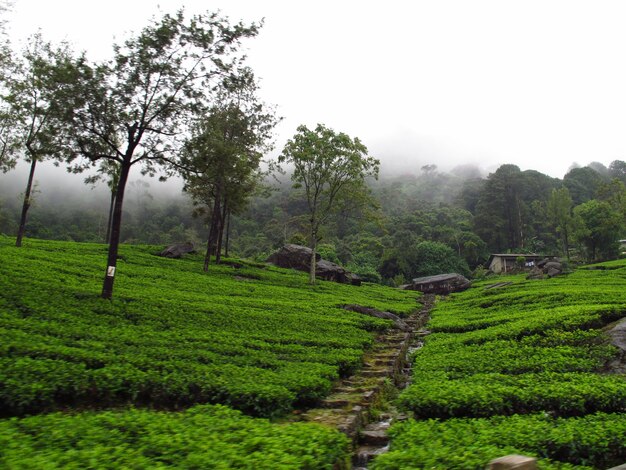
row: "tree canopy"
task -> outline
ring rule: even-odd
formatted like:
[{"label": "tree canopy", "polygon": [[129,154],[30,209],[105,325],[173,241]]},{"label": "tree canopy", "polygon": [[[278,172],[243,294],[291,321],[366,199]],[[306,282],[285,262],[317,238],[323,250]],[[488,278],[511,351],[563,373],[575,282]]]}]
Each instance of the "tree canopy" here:
[{"label": "tree canopy", "polygon": [[224,80],[237,75],[242,65],[242,58],[237,52],[242,39],[255,36],[258,31],[258,25],[231,24],[217,14],[196,15],[188,19],[181,10],[174,15],[165,15],[160,19],[155,19],[138,34],[121,45],[114,46],[114,57],[111,62],[95,64],[79,59],[74,62],[78,77],[73,83],[72,99],[67,105],[67,112],[63,117],[71,126],[70,141],[73,147],[67,159],[73,171],[81,171],[105,159],[119,168],[114,207],[112,217],[108,260],[102,293],[106,299],[112,296],[119,241],[124,193],[130,170],[135,165],[141,166],[142,172],[153,175],[161,168],[170,169],[179,167],[178,154],[192,117],[207,110],[212,102],[214,91],[220,88]]},{"label": "tree canopy", "polygon": [[379,161],[367,155],[367,149],[358,138],[352,138],[344,133],[338,133],[319,123],[313,131],[303,125],[299,126],[294,137],[287,142],[278,160],[280,164],[288,164],[293,166],[292,179],[295,187],[303,190],[307,208],[310,246],[312,250],[310,274],[310,282],[315,283],[316,246],[320,239],[320,229],[339,206],[342,198],[345,200],[349,193],[351,201],[361,200],[357,195],[367,192],[364,182],[366,177],[378,177]]},{"label": "tree canopy", "polygon": [[259,167],[264,152],[270,149],[271,132],[277,121],[272,111],[259,102],[255,95],[256,87],[252,73],[249,71],[244,77],[219,96],[219,101],[203,116],[198,119],[192,131],[192,136],[184,145],[180,163],[181,173],[185,181],[185,191],[189,193],[202,212],[209,212],[209,230],[204,267],[206,272],[212,254],[216,254],[216,262],[220,261],[222,241],[227,218],[232,213],[239,213],[249,198],[254,194],[262,176]]}]

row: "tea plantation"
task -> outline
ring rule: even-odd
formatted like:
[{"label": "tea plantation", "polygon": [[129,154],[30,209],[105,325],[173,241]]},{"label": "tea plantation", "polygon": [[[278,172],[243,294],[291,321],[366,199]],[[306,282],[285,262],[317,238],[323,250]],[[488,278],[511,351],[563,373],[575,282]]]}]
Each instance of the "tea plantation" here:
[{"label": "tea plantation", "polygon": [[341,309],[348,302],[404,314],[416,309],[416,293],[403,292],[375,285],[356,287],[325,282],[309,287],[306,274],[232,260],[203,273],[201,255],[175,260],[156,257],[161,247],[121,247],[114,301],[99,299],[106,249],[105,245],[28,240],[20,250],[13,247],[14,239],[0,237],[0,452],[0,468],[156,468],[173,465],[183,468],[236,468],[329,468],[346,460],[349,449],[346,437],[331,429],[305,423],[277,424],[270,420],[311,404],[328,393],[334,380],[359,368],[364,350],[370,346],[377,331],[389,327],[389,322]]},{"label": "tea plantation", "polygon": [[626,380],[607,365],[618,358],[618,349],[611,345],[603,328],[626,315],[626,260],[579,269],[570,275],[542,280],[526,280],[523,276],[507,277],[511,285],[491,289],[487,286],[503,278],[479,283],[472,289],[440,301],[433,311],[424,347],[415,353],[413,383],[398,397],[399,406],[416,418],[392,427],[391,451],[376,459],[372,468],[379,470],[414,468],[483,469],[491,459],[510,454],[538,456],[540,469],[596,468],[603,469],[626,463]]},{"label": "tea plantation", "polygon": [[[360,304],[405,315],[415,309],[417,294],[371,285],[355,287],[326,282],[309,287],[306,274],[233,259],[204,273],[200,254],[173,261],[155,256],[161,247],[123,246],[119,262],[114,301],[99,298],[106,249],[104,245],[28,240],[22,249],[13,248],[13,239],[0,237],[0,468],[191,468],[308,469],[349,467],[350,447],[346,437],[331,428],[284,419],[326,397],[334,381],[357,370],[376,334],[390,323],[341,309],[343,304]],[[372,469],[483,469],[491,459],[514,453],[538,457],[541,469],[604,469],[626,462],[626,380],[610,365],[619,359],[618,349],[610,345],[605,329],[626,314],[626,260],[582,268],[569,275],[545,280],[527,280],[522,276],[507,277],[512,284],[497,288],[487,288],[498,279],[478,283],[470,290],[439,300],[433,312],[424,346],[415,353],[412,384],[400,394],[396,405],[413,418],[391,427],[391,450],[373,460]]]}]

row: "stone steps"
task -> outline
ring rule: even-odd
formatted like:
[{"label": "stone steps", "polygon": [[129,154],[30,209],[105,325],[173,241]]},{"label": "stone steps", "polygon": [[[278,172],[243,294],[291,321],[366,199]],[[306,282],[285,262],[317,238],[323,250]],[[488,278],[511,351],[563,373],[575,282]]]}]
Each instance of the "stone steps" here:
[{"label": "stone steps", "polygon": [[[388,441],[386,430],[392,421],[391,416],[376,417],[379,421],[373,423],[372,406],[379,408],[396,387],[405,385],[409,379],[408,374],[410,367],[408,354],[410,350],[416,348],[418,338],[424,335],[423,328],[428,318],[428,313],[432,305],[433,298],[427,299],[420,309],[404,320],[409,327],[410,331],[390,330],[380,335],[375,341],[371,350],[366,353],[363,360],[363,367],[353,375],[337,382],[331,393],[315,408],[298,415],[302,420],[318,422],[335,427],[352,439],[355,450],[353,465],[355,469],[367,467],[367,462],[387,449]],[[398,414],[393,420],[407,419]]]}]

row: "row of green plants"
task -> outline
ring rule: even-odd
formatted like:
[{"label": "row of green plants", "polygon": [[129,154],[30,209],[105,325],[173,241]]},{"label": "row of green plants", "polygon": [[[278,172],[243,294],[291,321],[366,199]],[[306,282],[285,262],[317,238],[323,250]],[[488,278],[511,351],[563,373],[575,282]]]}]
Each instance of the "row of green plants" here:
[{"label": "row of green plants", "polygon": [[402,407],[413,411],[416,418],[478,417],[524,413],[547,410],[553,414],[568,416],[584,415],[595,411],[616,412],[622,411],[626,406],[626,381],[620,376],[575,372],[566,373],[542,372],[514,375],[493,373],[489,374],[474,374],[462,379],[449,379],[445,373],[420,374],[415,377],[416,383],[400,396],[399,402]]},{"label": "row of green plants", "polygon": [[599,413],[573,418],[556,418],[544,412],[528,415],[499,416],[473,419],[459,418],[442,421],[433,419],[420,421],[410,420],[394,426],[390,431],[393,442],[393,451],[376,458],[370,468],[374,470],[418,469],[483,470],[487,462],[506,455],[521,454],[538,458],[538,468],[543,470],[604,469],[619,465],[626,461],[626,415],[619,413],[610,414]]},{"label": "row of green plants", "polygon": [[512,284],[493,288],[494,279],[476,283],[472,289],[440,300],[433,312],[424,346],[415,353],[413,383],[399,395],[398,404],[404,411],[411,412],[415,419],[393,428],[391,452],[376,460],[375,469],[408,468],[484,468],[491,459],[512,453],[537,456],[543,459],[540,468],[604,468],[626,462],[626,414],[626,380],[609,366],[619,358],[619,350],[610,344],[603,328],[626,315],[626,260],[598,265],[591,269],[580,269],[569,275],[545,280],[527,280],[522,276],[506,277]]},{"label": "row of green plants", "polygon": [[51,413],[46,415],[0,420],[0,467],[18,470],[44,469],[75,469],[166,468],[195,469],[202,468],[225,469],[329,469],[346,468],[349,455],[349,442],[345,436],[329,428],[310,423],[274,424],[265,419],[253,418],[221,405],[199,405],[180,412],[151,411],[132,408],[124,410],[96,412],[85,412],[77,414]]},{"label": "row of green plants", "polygon": [[98,298],[103,245],[27,240],[21,250],[11,247],[11,239],[0,239],[0,408],[4,416],[22,415],[72,406],[100,407],[126,403],[173,408],[187,407],[199,403],[223,403],[256,416],[279,416],[297,407],[310,405],[327,394],[334,380],[359,368],[363,351],[372,343],[375,332],[390,326],[389,322],[342,309],[343,304],[358,304],[405,314],[416,308],[415,293],[401,292],[375,285],[359,287],[323,282],[310,287],[302,273],[230,260],[203,273],[200,255],[177,260],[164,259],[154,255],[161,247],[123,247],[118,265],[118,295],[112,302]]}]

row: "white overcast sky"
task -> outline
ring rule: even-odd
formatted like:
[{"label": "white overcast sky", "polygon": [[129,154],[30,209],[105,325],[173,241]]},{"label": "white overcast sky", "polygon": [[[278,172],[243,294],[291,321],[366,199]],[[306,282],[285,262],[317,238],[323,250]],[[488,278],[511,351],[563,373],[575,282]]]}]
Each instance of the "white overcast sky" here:
[{"label": "white overcast sky", "polygon": [[562,177],[572,162],[584,164],[597,160],[607,165],[614,159],[626,160],[626,1],[477,0],[383,1],[194,0],[105,0],[14,0],[13,12],[8,15],[10,37],[17,43],[40,28],[47,40],[67,40],[95,60],[109,56],[113,41],[121,42],[128,33],[142,29],[151,15],[174,11],[183,5],[189,13],[220,10],[232,20],[266,20],[259,36],[245,43],[250,63],[261,82],[263,100],[277,105],[279,115],[285,118],[277,130],[278,150],[301,123],[313,126],[318,122],[362,139],[372,155],[383,160],[383,168],[418,174],[420,165],[434,163],[444,170],[470,161],[491,172],[504,162]]}]

